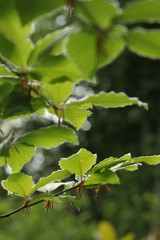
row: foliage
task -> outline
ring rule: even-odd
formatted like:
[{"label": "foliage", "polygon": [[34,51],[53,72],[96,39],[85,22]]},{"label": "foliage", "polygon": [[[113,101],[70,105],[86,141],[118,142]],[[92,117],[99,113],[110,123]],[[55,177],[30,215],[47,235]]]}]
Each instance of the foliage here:
[{"label": "foliage", "polygon": [[[159,22],[159,6],[158,1],[148,0],[138,3],[134,1],[122,9],[116,1],[91,0],[78,1],[60,1],[56,3],[49,1],[44,5],[43,1],[38,1],[38,8],[33,3],[33,9],[27,12],[29,2],[16,0],[0,1],[0,87],[1,94],[0,99],[1,134],[0,155],[0,165],[7,165],[12,169],[9,177],[1,182],[2,187],[11,194],[24,198],[24,204],[19,208],[1,216],[1,218],[9,216],[21,210],[45,201],[44,207],[47,211],[52,208],[52,202],[63,201],[67,199],[73,203],[79,208],[78,202],[84,189],[94,189],[96,196],[103,185],[114,184],[119,184],[120,180],[117,174],[120,170],[135,171],[143,163],[154,165],[160,163],[160,155],[133,157],[129,153],[119,158],[112,157],[106,158],[98,163],[96,155],[86,149],[82,148],[76,153],[68,157],[59,160],[59,169],[48,176],[39,179],[36,184],[31,176],[23,171],[25,164],[29,162],[39,147],[52,148],[67,142],[76,145],[80,144],[77,139],[78,131],[84,125],[94,106],[106,109],[124,107],[134,105],[148,109],[148,105],[135,97],[129,97],[125,93],[107,92],[92,93],[80,98],[74,94],[74,88],[84,80],[89,84],[95,84],[97,71],[115,60],[126,47],[136,54],[154,59],[160,59],[159,30],[143,28],[141,23]],[[3,126],[4,121],[19,119],[23,120],[35,114],[37,118],[45,116],[45,112],[52,117],[52,122],[47,126],[34,126],[30,129],[25,129],[17,134],[16,127],[6,132]],[[38,27],[52,15],[54,23],[54,31],[38,34]],[[76,189],[77,198],[67,193]]]}]

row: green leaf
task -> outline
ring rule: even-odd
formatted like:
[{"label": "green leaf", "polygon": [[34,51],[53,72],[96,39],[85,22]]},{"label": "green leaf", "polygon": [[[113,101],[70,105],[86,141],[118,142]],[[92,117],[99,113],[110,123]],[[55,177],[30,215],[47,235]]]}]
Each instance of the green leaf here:
[{"label": "green leaf", "polygon": [[130,172],[138,170],[138,167],[142,164],[131,164],[133,165],[129,165],[127,166],[121,167],[118,169],[116,170],[121,170],[132,171]]},{"label": "green leaf", "polygon": [[18,142],[21,143],[25,143],[38,147],[50,148],[55,147],[65,142],[70,142],[74,144],[78,144],[77,137],[74,131],[66,127],[58,126],[52,126],[54,127],[44,128],[40,129],[32,132],[27,135],[22,137]]},{"label": "green leaf", "polygon": [[151,165],[153,165],[160,164],[160,155],[155,155],[151,156],[144,156],[133,158],[133,161],[136,163],[145,163]]},{"label": "green leaf", "polygon": [[78,9],[82,15],[82,17],[84,17],[93,25],[95,25],[102,29],[106,29],[107,28],[111,25],[113,18],[118,15],[120,11],[118,7],[118,4],[114,3],[114,1],[111,2],[102,0],[93,0],[91,1],[81,1],[77,2],[78,6]]},{"label": "green leaf", "polygon": [[66,178],[70,176],[70,173],[68,171],[64,170],[59,170],[57,171],[51,173],[53,174],[50,174],[50,175],[46,177],[40,178],[38,182],[34,187],[32,191],[32,194],[40,188],[54,181],[59,181]]},{"label": "green leaf", "polygon": [[86,100],[82,101],[82,102],[86,103],[90,103],[96,106],[99,106],[105,108],[112,108],[123,107],[133,105],[137,105],[141,107],[141,106],[145,108],[146,109],[148,108],[147,104],[140,101],[138,98],[134,97],[130,98],[124,93],[123,92],[119,93],[111,92],[107,93],[103,92],[100,92],[99,94],[88,97]]},{"label": "green leaf", "polygon": [[103,171],[104,169],[108,169],[118,163],[115,162],[119,159],[118,158],[110,157],[108,158],[107,158],[101,161],[92,168],[89,172],[89,173],[93,173],[99,171]]},{"label": "green leaf", "polygon": [[48,63],[50,57],[53,56],[57,56],[64,53],[64,41],[65,37],[69,35],[76,30],[76,31],[78,30],[74,27],[66,27],[68,28],[63,28],[59,30],[55,30],[54,32],[47,34],[39,40],[37,41],[33,47],[32,51],[28,60],[29,64],[31,65],[36,62],[41,62]]},{"label": "green leaf", "polygon": [[17,76],[16,78],[15,74],[8,70],[8,68],[3,65],[0,64],[0,78],[6,78],[17,79]]},{"label": "green leaf", "polygon": [[101,172],[97,172],[93,174],[89,177],[88,178],[85,182],[84,185],[86,186],[90,185],[90,186],[94,185],[98,185],[113,184],[120,184],[119,178],[118,177],[115,173],[110,170],[106,169],[105,171]]},{"label": "green leaf", "polygon": [[103,52],[100,54],[99,59],[99,66],[101,67],[105,65],[109,64],[115,60],[122,52],[125,49],[126,43],[124,39],[125,34],[126,36],[127,29],[123,26],[114,26],[108,31],[105,37],[104,42],[100,43],[103,45],[101,47]]},{"label": "green leaf", "polygon": [[32,46],[31,42],[28,38],[28,37],[30,30],[30,26],[22,27],[21,24],[18,13],[16,9],[14,0],[1,0],[0,3],[0,55],[2,55],[14,64],[19,66],[21,67],[25,67],[27,62],[27,59],[30,53]]},{"label": "green leaf", "polygon": [[81,74],[81,78],[83,78],[92,79],[95,73],[96,69],[97,62],[96,43],[96,38],[94,33],[88,30],[84,30],[76,33],[71,36],[67,45],[67,53],[70,60],[74,63]]},{"label": "green leaf", "polygon": [[0,94],[1,92],[0,97],[0,103],[3,104],[4,104],[4,103],[10,95],[12,91],[14,86],[12,82],[10,81],[2,81],[4,82],[0,82]]},{"label": "green leaf", "polygon": [[15,172],[19,172],[26,163],[31,160],[31,158],[34,154],[35,148],[32,146],[31,146],[24,144],[17,144],[14,146],[15,145],[11,146],[11,148],[9,154],[9,158],[7,158],[3,161],[5,162],[12,168],[12,172],[15,173]]},{"label": "green leaf", "polygon": [[88,172],[95,163],[96,161],[96,154],[93,154],[85,149],[81,148],[77,153],[73,155],[68,158],[62,158],[59,163],[59,164],[62,169],[64,169],[81,177]]},{"label": "green leaf", "polygon": [[50,12],[60,7],[63,7],[64,1],[64,0],[53,1],[51,0],[45,0],[45,2],[42,0],[35,0],[31,2],[30,2],[27,0],[15,0],[16,4],[16,6],[20,15],[22,23],[25,24],[26,24],[39,16],[40,16],[48,12]]},{"label": "green leaf", "polygon": [[3,180],[2,183],[3,188],[7,190],[10,193],[18,195],[25,198],[29,195],[34,185],[34,183],[31,177],[22,173],[16,173],[11,175],[10,175],[7,180]]},{"label": "green leaf", "polygon": [[147,104],[142,102],[137,98],[130,98],[124,93],[119,93],[111,92],[107,93],[103,92],[100,92],[100,93],[96,95],[92,95],[83,100],[75,101],[72,102],[65,105],[64,110],[64,115],[65,121],[69,122],[70,123],[74,126],[75,126],[77,130],[79,130],[85,122],[87,118],[87,117],[91,115],[91,111],[88,109],[92,109],[92,105],[99,106],[105,108],[112,108],[123,107],[133,105],[143,106],[145,109],[149,108]]},{"label": "green leaf", "polygon": [[44,186],[39,188],[38,191],[42,192],[49,193],[54,191],[60,187],[62,187],[62,186],[66,188],[66,187],[68,188],[74,185],[72,184],[75,182],[51,182],[49,183]]},{"label": "green leaf", "polygon": [[70,123],[78,130],[81,128],[86,121],[89,115],[90,116],[92,114],[90,110],[87,110],[92,108],[92,105],[90,104],[81,104],[78,102],[72,102],[70,103],[65,105],[64,111],[64,115],[65,121],[69,122]]},{"label": "green leaf", "polygon": [[74,63],[75,62],[72,62],[64,56],[63,55],[60,55],[56,56],[52,56],[52,58],[50,58],[50,62],[46,60],[45,61],[44,63],[43,61],[40,63],[36,63],[31,67],[30,72],[31,76],[38,76],[38,79],[43,82],[48,82],[48,83],[56,81],[58,79],[64,78],[67,80],[74,82],[78,82],[83,79],[82,78],[81,74]]},{"label": "green leaf", "polygon": [[73,86],[74,86],[72,82],[68,81],[59,81],[59,82],[51,84],[47,83],[44,83],[44,90],[48,100],[51,100],[54,104],[58,106],[59,105],[65,102],[67,99],[71,94],[73,90]]},{"label": "green leaf", "polygon": [[126,37],[128,48],[135,53],[139,55],[153,59],[160,59],[160,30],[146,30],[142,28],[136,28],[131,31],[130,31]]},{"label": "green leaf", "polygon": [[127,4],[125,8],[124,7],[124,11],[117,19],[117,21],[119,21],[122,23],[127,23],[146,22],[152,23],[156,22],[160,23],[160,1],[158,0],[142,0],[140,1],[133,1]]}]

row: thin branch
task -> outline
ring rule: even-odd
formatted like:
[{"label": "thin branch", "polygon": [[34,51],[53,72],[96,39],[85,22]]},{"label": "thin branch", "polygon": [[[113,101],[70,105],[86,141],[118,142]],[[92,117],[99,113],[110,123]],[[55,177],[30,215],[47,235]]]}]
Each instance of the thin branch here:
[{"label": "thin branch", "polygon": [[[43,199],[36,202],[29,204],[24,203],[26,204],[24,204],[20,207],[7,213],[0,215],[0,219],[10,217],[10,216],[15,214],[23,210],[23,209],[27,209],[31,207],[39,204],[45,201],[45,199],[43,200]],[[80,183],[75,186],[72,187],[68,189],[63,190],[53,195],[53,197],[55,197],[63,194],[69,191],[76,189],[78,187],[82,186],[84,182],[85,181],[81,181]]]}]

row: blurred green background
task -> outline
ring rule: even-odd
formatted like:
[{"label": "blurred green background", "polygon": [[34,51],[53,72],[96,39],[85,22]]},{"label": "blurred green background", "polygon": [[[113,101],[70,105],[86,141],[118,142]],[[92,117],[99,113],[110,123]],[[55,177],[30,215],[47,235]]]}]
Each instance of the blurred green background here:
[{"label": "blurred green background", "polygon": [[[83,193],[81,211],[78,211],[75,207],[68,204],[55,204],[52,212],[44,213],[42,204],[31,209],[29,216],[25,212],[16,214],[6,219],[0,219],[0,239],[5,240],[12,240],[13,238],[26,240],[31,239],[33,240],[38,239],[40,240],[53,238],[55,240],[59,240],[63,239],[67,240],[96,239],[104,239],[113,240],[108,238],[100,238],[100,232],[99,223],[104,220],[108,221],[114,226],[118,239],[130,232],[134,233],[128,240],[160,240],[160,166],[153,167],[145,165],[136,172],[130,173],[124,171],[120,173],[120,178],[123,185],[115,186],[110,186],[111,191],[108,191],[104,188],[96,200],[92,191]],[[112,91],[119,92],[124,91],[127,95],[139,98],[149,104],[149,112],[137,107],[126,107],[128,108],[106,110],[99,108],[93,109],[93,115],[89,118],[86,126],[79,133],[80,145],[97,154],[100,160],[110,156],[119,157],[129,152],[134,156],[160,154],[160,70],[160,61],[149,60],[135,55],[131,53],[126,49],[117,60],[110,65],[98,72],[98,84],[91,86],[86,83],[86,89],[92,88],[96,92],[102,90],[107,92]],[[42,176],[42,172],[47,174],[57,167],[57,162],[60,157],[67,156],[77,150],[66,144],[58,148],[51,151],[42,151],[45,155],[46,161],[41,163],[37,168],[37,177]],[[0,212],[2,213],[13,209],[23,204],[16,198],[8,198],[5,191],[0,188]],[[0,171],[0,178],[3,179],[5,173],[3,167]],[[43,34],[44,29],[39,28],[38,34]],[[31,164],[29,170],[32,174]],[[48,21],[53,21],[50,16]]]}]

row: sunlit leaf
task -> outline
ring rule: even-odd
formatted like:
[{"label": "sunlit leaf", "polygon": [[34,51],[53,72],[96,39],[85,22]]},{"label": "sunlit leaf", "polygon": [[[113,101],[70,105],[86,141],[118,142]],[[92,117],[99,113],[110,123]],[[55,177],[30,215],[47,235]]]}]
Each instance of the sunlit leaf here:
[{"label": "sunlit leaf", "polygon": [[44,84],[44,90],[48,100],[54,101],[52,102],[57,105],[58,105],[65,102],[67,99],[71,94],[73,90],[73,86],[74,86],[72,82],[68,81],[60,81],[58,82],[53,84],[45,83]]},{"label": "sunlit leaf", "polygon": [[30,158],[33,157],[35,149],[33,146],[31,146],[23,144],[16,144],[15,146],[13,145],[10,150],[9,154],[9,158],[6,158],[5,161],[12,169],[12,173],[19,172],[24,165],[25,164],[32,159]]},{"label": "sunlit leaf", "polygon": [[54,126],[52,127],[39,129],[32,132],[27,135],[22,137],[18,142],[23,143],[27,143],[31,145],[33,145],[37,147],[41,147],[50,148],[55,147],[65,142],[70,142],[74,144],[78,144],[77,137],[74,131],[66,127],[58,126]]},{"label": "sunlit leaf", "polygon": [[117,20],[123,23],[127,23],[146,22],[152,23],[156,22],[160,23],[160,1],[158,0],[142,0],[140,1],[133,1],[128,3],[124,9],[124,12],[119,16]]},{"label": "sunlit leaf", "polygon": [[61,168],[67,170],[72,173],[76,174],[78,176],[82,176],[89,171],[91,167],[95,164],[96,160],[96,154],[93,154],[85,149],[80,149],[77,153],[73,155],[68,158],[62,158],[59,163],[59,164]]},{"label": "sunlit leaf", "polygon": [[138,98],[134,97],[129,97],[124,93],[123,92],[119,93],[111,92],[107,93],[103,92],[98,93],[100,94],[94,95],[89,97],[85,100],[82,102],[89,103],[90,103],[96,106],[99,106],[105,108],[112,108],[123,107],[133,105],[137,105],[141,107],[143,107],[147,109],[147,104],[140,101]]},{"label": "sunlit leaf", "polygon": [[153,59],[160,59],[160,31],[158,30],[146,30],[142,28],[136,28],[134,29],[128,33],[127,37],[126,35],[127,44],[130,50],[139,55]]},{"label": "sunlit leaf", "polygon": [[115,173],[108,169],[107,169],[102,172],[98,172],[94,173],[90,176],[88,178],[85,182],[84,184],[85,186],[90,185],[90,186],[94,185],[98,185],[113,184],[119,184],[120,182],[118,177]]},{"label": "sunlit leaf", "polygon": [[137,163],[141,162],[139,163],[145,163],[151,165],[153,165],[160,164],[160,155],[154,155],[152,156],[144,156],[133,158],[133,161]]},{"label": "sunlit leaf", "polygon": [[2,181],[2,185],[4,189],[5,189],[10,193],[18,195],[22,197],[26,198],[29,194],[34,185],[34,183],[31,176],[26,175],[23,173],[16,173],[11,175],[10,175],[7,180]]},{"label": "sunlit leaf", "polygon": [[68,103],[65,107],[64,112],[64,117],[65,121],[66,121],[72,124],[78,131],[81,128],[86,121],[89,115],[90,116],[92,114],[90,110],[87,110],[92,108],[92,105],[90,104],[81,104],[78,102],[74,102],[69,104]]}]

